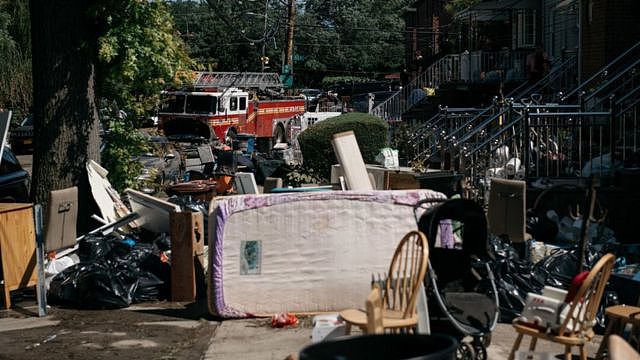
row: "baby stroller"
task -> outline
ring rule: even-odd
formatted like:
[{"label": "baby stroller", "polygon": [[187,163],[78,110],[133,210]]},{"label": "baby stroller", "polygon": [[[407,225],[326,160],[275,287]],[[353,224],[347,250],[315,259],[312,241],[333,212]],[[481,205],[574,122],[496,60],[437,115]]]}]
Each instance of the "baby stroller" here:
[{"label": "baby stroller", "polygon": [[457,353],[457,359],[487,359],[486,347],[490,344],[491,333],[494,329],[499,318],[499,304],[495,280],[488,263],[490,259],[486,219],[483,209],[473,201],[465,199],[451,199],[443,202],[417,219],[419,230],[426,234],[429,242],[429,268],[425,281],[425,290],[427,294],[431,332],[449,334],[461,341]]}]

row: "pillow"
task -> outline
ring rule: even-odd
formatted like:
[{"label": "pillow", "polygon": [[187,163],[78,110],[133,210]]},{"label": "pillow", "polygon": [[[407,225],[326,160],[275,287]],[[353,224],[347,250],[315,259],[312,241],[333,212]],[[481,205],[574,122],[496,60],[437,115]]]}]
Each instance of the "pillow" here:
[{"label": "pillow", "polygon": [[590,272],[588,271],[583,271],[576,275],[572,280],[572,282],[568,292],[565,298],[565,303],[571,303],[574,299],[582,285],[588,276]]}]

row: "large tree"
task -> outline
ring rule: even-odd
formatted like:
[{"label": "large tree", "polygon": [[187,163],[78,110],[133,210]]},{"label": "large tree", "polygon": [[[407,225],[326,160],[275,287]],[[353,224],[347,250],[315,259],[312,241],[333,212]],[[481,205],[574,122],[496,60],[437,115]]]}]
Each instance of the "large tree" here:
[{"label": "large tree", "polygon": [[95,23],[88,14],[94,2],[83,0],[30,0],[32,39],[34,98],[33,105],[35,145],[33,158],[32,197],[35,202],[44,204],[48,201],[49,191],[74,186],[79,187],[79,230],[87,230],[90,213],[89,202],[90,191],[85,169],[88,160],[100,161],[99,117],[95,99],[95,70],[97,33]]}]

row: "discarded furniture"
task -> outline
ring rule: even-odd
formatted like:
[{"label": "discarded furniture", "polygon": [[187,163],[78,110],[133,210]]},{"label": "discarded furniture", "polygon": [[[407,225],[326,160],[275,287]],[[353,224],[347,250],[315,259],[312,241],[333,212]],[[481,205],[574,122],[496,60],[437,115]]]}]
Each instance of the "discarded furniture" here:
[{"label": "discarded furniture", "polygon": [[76,245],[76,233],[78,202],[77,187],[69,187],[71,188],[51,191],[48,205],[44,239],[45,243],[45,250],[49,252],[72,247]]},{"label": "discarded furniture", "polygon": [[[369,176],[373,188],[379,190],[399,190],[423,188],[441,192],[444,192],[438,189],[421,186],[418,178],[419,174],[415,172],[409,167],[388,168],[375,164],[366,164],[365,168]],[[344,172],[339,164],[334,164],[331,168],[331,183],[336,184],[340,182],[340,177],[344,175]],[[428,174],[435,174],[435,171],[430,170]]]},{"label": "discarded furniture", "polygon": [[537,340],[541,339],[565,345],[565,359],[571,359],[571,349],[575,346],[579,347],[581,360],[587,360],[587,351],[584,346],[595,336],[593,329],[595,318],[606,284],[608,280],[616,257],[611,254],[605,254],[590,271],[573,297],[572,301],[567,305],[568,309],[566,316],[557,329],[547,331],[538,327],[514,322],[513,327],[518,333],[508,360],[513,360],[516,352],[520,346],[523,336],[527,335],[531,337],[530,352],[535,350]]},{"label": "discarded furniture", "polygon": [[490,232],[495,235],[502,236],[506,236],[513,243],[521,243],[532,238],[526,232],[526,182],[518,180],[510,180],[498,178],[491,178],[491,187],[490,191],[487,216],[489,225]]},{"label": "discarded furniture", "polygon": [[259,192],[254,175],[253,173],[248,173],[236,172],[234,179],[234,188],[237,194],[258,194]]},{"label": "discarded furniture", "polygon": [[383,322],[384,312],[383,305],[382,292],[378,284],[374,284],[370,293],[367,298],[365,304],[365,308],[367,316],[367,320],[366,333],[371,334],[380,334],[384,333],[384,326]]},{"label": "discarded furniture", "polygon": [[180,206],[158,198],[153,196],[148,195],[136,190],[126,188],[125,192],[128,196],[132,210],[139,215],[138,226],[150,231],[157,233],[170,233],[170,213],[180,211]]},{"label": "discarded furniture", "polygon": [[[613,360],[640,360],[640,354],[635,350],[621,337],[617,335],[612,335],[607,339],[608,353],[608,359]],[[595,359],[600,359],[599,354]],[[605,341],[603,338],[603,343]]]},{"label": "discarded furniture", "polygon": [[197,294],[197,289],[198,277],[203,281],[204,249],[204,232],[203,217],[201,213],[191,212],[172,212],[170,215],[171,233],[171,301],[194,301]]},{"label": "discarded furniture", "polygon": [[[598,350],[596,358],[600,359],[604,351],[604,345],[607,344],[607,338],[613,337],[617,334],[622,334],[625,328],[628,324],[631,325],[631,330],[629,334],[629,342],[633,344],[636,349],[640,348],[640,340],[637,336],[637,332],[640,327],[640,307],[634,306],[623,305],[622,304],[609,307],[605,309],[605,314],[609,321],[604,335]],[[609,356],[611,359],[611,350],[609,347]]]},{"label": "discarded furniture", "polygon": [[[418,317],[416,309],[416,302],[420,285],[423,281],[427,268],[429,249],[426,237],[422,232],[412,230],[405,235],[398,245],[394,253],[384,286],[383,315],[383,328],[395,331],[403,329],[411,333],[418,322]],[[369,315],[359,309],[350,309],[340,312],[340,316],[346,321],[346,333],[349,334],[351,326],[355,325],[366,331],[369,324]]]},{"label": "discarded furniture", "polygon": [[188,195],[198,200],[209,201],[217,194],[217,182],[209,180],[193,180],[187,182],[179,183],[168,186],[166,189],[167,194],[171,196],[174,195]]},{"label": "discarded furniture", "polygon": [[282,178],[267,177],[264,182],[263,193],[270,193],[272,189],[277,188],[282,188],[283,186],[283,182]]},{"label": "discarded furniture", "polygon": [[37,285],[35,227],[32,204],[4,203],[0,203],[0,260],[2,264],[3,286],[4,304],[6,308],[11,308],[10,292],[14,290]]},{"label": "discarded furniture", "polygon": [[355,135],[353,131],[348,131],[332,135],[332,144],[338,161],[343,169],[348,189],[353,190],[361,191],[374,190],[366,170],[364,161],[361,154]]},{"label": "discarded furniture", "polygon": [[422,189],[410,190],[358,192],[352,191],[323,191],[280,193],[218,197],[209,206],[209,247],[208,300],[211,313],[222,318],[245,317],[262,314],[270,316],[282,312],[336,312],[344,309],[362,307],[364,298],[370,290],[371,273],[386,273],[398,240],[416,227],[413,209],[418,201],[427,199],[444,200],[444,194]]}]

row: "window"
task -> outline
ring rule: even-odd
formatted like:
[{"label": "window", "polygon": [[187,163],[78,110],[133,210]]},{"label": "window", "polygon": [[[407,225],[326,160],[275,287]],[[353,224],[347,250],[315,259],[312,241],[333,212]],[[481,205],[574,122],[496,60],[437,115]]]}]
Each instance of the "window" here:
[{"label": "window", "polygon": [[168,94],[163,97],[161,104],[161,112],[168,113],[183,113],[184,111],[185,95]]},{"label": "window", "polygon": [[245,97],[240,97],[239,100],[240,101],[239,106],[239,110],[246,110],[247,106],[247,98]]},{"label": "window", "polygon": [[204,95],[188,95],[186,102],[186,113],[193,114],[209,114],[213,112],[216,107],[216,97]]},{"label": "window", "polygon": [[230,97],[230,103],[229,107],[230,111],[237,111],[238,109],[238,98],[236,97]]},{"label": "window", "polygon": [[535,34],[536,30],[536,17],[535,19],[536,11],[533,9],[516,9],[514,12],[513,28],[514,32],[514,46],[517,48],[530,48],[535,46],[536,38]]}]

